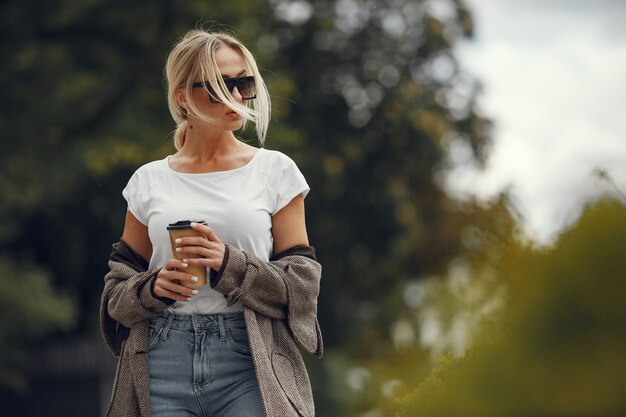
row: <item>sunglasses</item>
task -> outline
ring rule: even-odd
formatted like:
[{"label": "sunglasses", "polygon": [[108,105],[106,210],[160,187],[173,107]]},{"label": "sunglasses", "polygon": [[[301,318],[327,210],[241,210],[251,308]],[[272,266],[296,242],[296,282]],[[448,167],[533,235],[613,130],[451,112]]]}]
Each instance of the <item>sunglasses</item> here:
[{"label": "sunglasses", "polygon": [[[243,100],[250,100],[256,98],[256,86],[254,76],[241,76],[243,77],[225,78],[223,80],[229,93],[232,94],[235,87],[236,87]],[[209,99],[211,103],[218,103],[222,102],[217,97],[215,91],[208,81],[200,81],[192,84],[193,88],[205,87],[209,93]]]}]

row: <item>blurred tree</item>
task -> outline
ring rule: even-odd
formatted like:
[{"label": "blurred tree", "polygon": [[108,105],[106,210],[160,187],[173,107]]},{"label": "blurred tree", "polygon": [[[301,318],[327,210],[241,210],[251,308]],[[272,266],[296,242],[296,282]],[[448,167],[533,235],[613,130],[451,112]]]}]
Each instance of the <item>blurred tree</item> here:
[{"label": "blurred tree", "polygon": [[27,384],[21,374],[23,370],[20,366],[26,354],[19,347],[34,341],[50,333],[50,329],[70,327],[74,313],[73,303],[65,296],[57,294],[51,287],[47,272],[27,264],[21,264],[12,259],[0,258],[0,322],[0,387],[4,386],[20,391],[27,389]]},{"label": "blurred tree", "polygon": [[[279,20],[274,30],[261,38],[258,43],[277,46],[272,66],[292,82],[291,88],[283,94],[295,102],[290,104],[277,100],[277,123],[272,130],[278,143],[296,157],[307,174],[314,191],[308,205],[310,233],[324,263],[325,277],[320,309],[327,341],[331,345],[353,341],[353,355],[371,354],[386,349],[388,327],[402,308],[397,297],[398,290],[406,281],[444,267],[450,258],[464,250],[461,237],[463,229],[471,225],[479,206],[468,204],[465,211],[441,189],[436,177],[448,164],[445,151],[452,142],[466,147],[480,164],[488,139],[489,123],[474,113],[478,85],[460,70],[452,54],[452,47],[459,38],[471,35],[471,20],[462,2],[437,1],[342,1],[274,1]],[[365,351],[360,347],[364,342],[370,347]],[[389,303],[380,302],[389,296]]]},{"label": "blurred tree", "polygon": [[562,234],[552,248],[536,249],[525,246],[511,246],[498,265],[497,276],[507,284],[507,305],[500,319],[500,329],[496,332],[492,326],[481,334],[479,343],[463,357],[456,359],[449,356],[417,387],[397,399],[398,416],[560,416],[564,415],[599,416],[625,415],[626,401],[623,395],[623,383],[626,379],[624,356],[626,349],[626,247],[623,240],[626,235],[626,207],[614,200],[604,200],[589,205],[577,223]]},{"label": "blurred tree", "polygon": [[[53,285],[65,289],[76,300],[78,315],[74,332],[97,334],[97,307],[110,244],[120,237],[125,208],[120,192],[133,170],[143,163],[174,151],[166,135],[173,129],[164,97],[161,68],[172,42],[197,23],[217,21],[227,25],[256,53],[273,97],[274,117],[267,146],[285,151],[297,161],[314,190],[307,202],[308,229],[325,268],[319,312],[328,348],[338,356],[332,367],[351,357],[375,358],[390,348],[388,330],[404,307],[399,296],[406,283],[445,268],[448,260],[462,253],[482,252],[479,230],[498,230],[499,224],[484,220],[494,211],[510,227],[506,198],[484,207],[474,202],[460,204],[443,191],[439,180],[451,163],[445,152],[452,146],[464,148],[477,164],[484,162],[490,124],[476,112],[475,100],[480,86],[460,69],[452,51],[457,40],[472,35],[472,21],[462,0],[383,0],[153,1],[8,0],[0,3],[0,85],[5,97],[0,106],[3,152],[0,156],[0,216],[8,220],[0,231],[0,254],[10,259],[15,257],[49,271]],[[319,411],[329,416],[336,404]]]}]

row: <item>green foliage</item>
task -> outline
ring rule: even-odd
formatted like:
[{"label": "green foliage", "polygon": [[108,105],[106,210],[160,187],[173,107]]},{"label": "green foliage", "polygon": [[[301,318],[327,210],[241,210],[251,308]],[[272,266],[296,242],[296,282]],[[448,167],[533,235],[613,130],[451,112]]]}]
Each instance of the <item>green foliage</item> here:
[{"label": "green foliage", "polygon": [[501,261],[498,275],[508,283],[508,304],[501,317],[502,331],[483,332],[481,339],[471,351],[461,358],[446,357],[416,389],[397,397],[398,416],[559,416],[563,415],[600,416],[625,415],[626,401],[623,395],[623,383],[626,379],[626,366],[623,359],[626,351],[626,248],[623,241],[626,234],[626,207],[614,201],[606,200],[590,205],[576,224],[562,234],[553,247],[545,249],[513,247]]},{"label": "green foliage", "polygon": [[75,312],[73,301],[66,295],[60,294],[52,288],[49,274],[44,270],[36,268],[26,263],[22,263],[3,257],[0,261],[0,324],[0,387],[9,387],[15,389],[25,389],[25,382],[20,375],[20,371],[25,359],[23,349],[28,343],[39,339],[55,330],[68,328],[72,323]]}]

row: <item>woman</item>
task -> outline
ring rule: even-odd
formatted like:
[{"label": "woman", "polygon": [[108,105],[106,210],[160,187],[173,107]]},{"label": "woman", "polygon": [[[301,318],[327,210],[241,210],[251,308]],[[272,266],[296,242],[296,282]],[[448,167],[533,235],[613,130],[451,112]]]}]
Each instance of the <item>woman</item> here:
[{"label": "woman", "polygon": [[[194,30],[186,34],[172,49],[166,64],[169,109],[178,126],[174,138],[176,154],[147,164],[136,170],[122,193],[129,204],[123,234],[111,255],[101,302],[101,328],[107,345],[119,359],[108,416],[218,416],[222,417],[263,416],[314,416],[314,407],[309,381],[299,348],[321,358],[322,341],[316,314],[321,268],[307,239],[303,201],[309,189],[297,166],[284,154],[244,144],[233,135],[249,121],[255,122],[259,142],[263,144],[270,115],[269,95],[251,53],[239,42],[229,35]],[[203,219],[208,225],[193,223],[192,227],[204,237],[186,237],[176,240],[176,251],[190,258],[179,260],[173,256],[166,225],[185,219]],[[198,279],[185,270],[191,266],[205,266],[210,273],[209,285],[191,286]]]}]

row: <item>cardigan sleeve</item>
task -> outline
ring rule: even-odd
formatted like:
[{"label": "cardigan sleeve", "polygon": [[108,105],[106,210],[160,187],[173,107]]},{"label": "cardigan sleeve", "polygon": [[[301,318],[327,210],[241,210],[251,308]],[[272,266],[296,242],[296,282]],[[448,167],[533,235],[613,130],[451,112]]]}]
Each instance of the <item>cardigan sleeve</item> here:
[{"label": "cardigan sleeve", "polygon": [[109,259],[109,270],[104,279],[104,287],[100,304],[100,325],[102,334],[106,344],[115,355],[119,355],[121,343],[128,335],[130,328],[139,322],[157,315],[175,301],[159,297],[153,294],[152,288],[159,270],[155,269],[145,270],[146,265],[142,264],[139,257],[125,242],[121,241],[113,246],[114,250]]},{"label": "cardigan sleeve", "polygon": [[240,250],[232,246],[228,246],[228,251],[221,269],[218,273],[212,276],[211,285],[215,290],[224,294],[229,305],[239,301],[244,305],[267,317],[280,320],[286,320],[295,340],[308,352],[318,357],[322,356],[323,344],[317,314],[317,298],[319,294],[321,275],[321,265],[316,261],[313,248],[309,246],[301,246],[295,247],[275,256],[268,262]]}]

